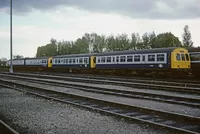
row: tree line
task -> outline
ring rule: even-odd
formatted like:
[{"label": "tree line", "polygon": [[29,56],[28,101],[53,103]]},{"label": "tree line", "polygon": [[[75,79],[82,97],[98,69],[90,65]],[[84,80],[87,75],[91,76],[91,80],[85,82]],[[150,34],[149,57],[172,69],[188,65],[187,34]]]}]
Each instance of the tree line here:
[{"label": "tree line", "polygon": [[174,35],[170,32],[161,33],[157,35],[153,32],[149,33],[145,33],[141,36],[137,33],[132,33],[130,39],[127,34],[119,34],[116,36],[112,35],[108,36],[103,35],[99,35],[96,33],[86,33],[80,38],[79,38],[75,41],[57,41],[56,39],[52,38],[49,43],[43,46],[38,47],[37,50],[36,57],[52,56],[61,55],[71,54],[88,53],[113,52],[112,51],[132,50],[143,49],[148,49],[166,47],[193,47],[193,43],[191,39],[191,34],[189,30],[189,26],[186,25],[183,30],[182,41],[182,43],[179,39],[179,38]]}]

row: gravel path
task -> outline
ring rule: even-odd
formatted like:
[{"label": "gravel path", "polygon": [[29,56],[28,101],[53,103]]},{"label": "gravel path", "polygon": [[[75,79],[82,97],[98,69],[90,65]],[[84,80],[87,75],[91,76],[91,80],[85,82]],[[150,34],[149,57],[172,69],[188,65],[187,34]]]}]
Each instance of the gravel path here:
[{"label": "gravel path", "polygon": [[171,134],[175,133],[165,129],[158,128],[158,127],[154,128],[144,124],[129,123],[121,119],[110,116],[104,116],[96,112],[90,111],[76,107],[70,105],[44,99],[24,94],[20,92],[10,89],[0,88],[0,118],[12,122],[12,125],[17,126],[17,130],[22,134],[40,134],[38,133],[47,134],[166,134],[170,133]]},{"label": "gravel path", "polygon": [[[60,87],[44,85],[45,84],[39,84],[27,82],[22,82],[25,83],[30,84],[34,86],[42,87],[47,88],[50,90],[58,91],[62,92],[71,93],[75,94],[80,95],[97,98],[99,99],[103,99],[117,102],[122,103],[124,103],[135,106],[141,106],[149,108],[158,109],[166,111],[174,112],[179,113],[196,116],[200,116],[200,108],[195,108],[181,105],[165,103],[163,102],[153,101],[149,100],[137,99],[123,97],[103,94],[97,93],[88,92],[80,90],[69,88]],[[16,82],[20,82],[22,81],[18,81]]]}]

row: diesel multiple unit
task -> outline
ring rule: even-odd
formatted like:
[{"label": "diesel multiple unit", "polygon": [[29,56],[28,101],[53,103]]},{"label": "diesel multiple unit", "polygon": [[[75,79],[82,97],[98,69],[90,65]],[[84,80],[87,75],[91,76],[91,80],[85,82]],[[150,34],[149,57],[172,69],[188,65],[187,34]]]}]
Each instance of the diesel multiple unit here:
[{"label": "diesel multiple unit", "polygon": [[[64,55],[48,57],[33,58],[15,59],[13,61],[13,68],[17,70],[24,70],[28,69],[33,70],[51,70],[75,72],[80,72],[82,71],[96,73],[96,72],[123,73],[140,73],[138,74],[145,73],[150,73],[148,72],[159,73],[169,74],[182,73],[188,71],[191,67],[190,56],[187,49],[179,47],[175,47],[171,48],[165,48],[147,49],[127,51],[109,52],[98,53],[84,54],[80,54]],[[8,61],[8,66],[10,65],[10,61]]]}]

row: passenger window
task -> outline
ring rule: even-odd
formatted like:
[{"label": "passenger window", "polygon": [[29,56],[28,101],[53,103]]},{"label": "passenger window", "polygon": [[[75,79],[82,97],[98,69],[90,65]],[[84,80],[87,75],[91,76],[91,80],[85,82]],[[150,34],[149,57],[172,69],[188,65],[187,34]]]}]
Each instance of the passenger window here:
[{"label": "passenger window", "polygon": [[185,61],[185,57],[184,54],[181,54],[181,57],[182,61]]},{"label": "passenger window", "polygon": [[140,55],[135,55],[134,58],[135,63],[136,62],[140,62]]},{"label": "passenger window", "polygon": [[145,55],[142,56],[142,61],[145,61]]},{"label": "passenger window", "polygon": [[72,63],[72,59],[69,59],[69,63],[71,64]]},{"label": "passenger window", "polygon": [[133,56],[127,56],[127,62],[132,62],[133,60]]},{"label": "passenger window", "polygon": [[179,61],[181,60],[180,54],[177,53],[176,56],[176,60]]},{"label": "passenger window", "polygon": [[157,54],[157,61],[164,61],[164,54]]},{"label": "passenger window", "polygon": [[107,62],[111,62],[111,57],[107,57]]},{"label": "passenger window", "polygon": [[79,63],[82,64],[83,62],[83,58],[79,58]]},{"label": "passenger window", "polygon": [[105,57],[101,57],[101,63],[105,63]]},{"label": "passenger window", "polygon": [[79,59],[77,58],[76,60],[78,61],[76,63],[78,64],[79,63]]},{"label": "passenger window", "polygon": [[155,55],[148,55],[148,61],[155,61]]},{"label": "passenger window", "polygon": [[58,63],[60,63],[60,59],[59,58]]},{"label": "passenger window", "polygon": [[116,57],[116,62],[119,62],[119,56]]},{"label": "passenger window", "polygon": [[126,60],[126,56],[120,56],[120,62],[125,62]]},{"label": "passenger window", "polygon": [[84,58],[84,63],[87,64],[87,58]]},{"label": "passenger window", "polygon": [[76,59],[73,59],[73,63],[76,63]]},{"label": "passenger window", "polygon": [[185,53],[186,61],[189,61],[189,56],[190,55],[186,54]]},{"label": "passenger window", "polygon": [[190,55],[191,61],[199,61],[200,59],[199,54],[193,54],[195,53],[191,54]]},{"label": "passenger window", "polygon": [[115,61],[115,57],[112,57],[113,61],[112,60],[113,64]]},{"label": "passenger window", "polygon": [[101,62],[101,58],[99,57],[97,57],[97,62],[100,63]]}]

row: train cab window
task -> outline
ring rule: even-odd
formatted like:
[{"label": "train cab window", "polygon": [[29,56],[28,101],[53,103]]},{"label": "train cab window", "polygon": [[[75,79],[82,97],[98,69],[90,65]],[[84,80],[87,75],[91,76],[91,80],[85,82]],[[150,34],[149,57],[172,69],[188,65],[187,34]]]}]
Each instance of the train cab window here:
[{"label": "train cab window", "polygon": [[185,61],[185,56],[182,52],[181,57],[182,61]]},{"label": "train cab window", "polygon": [[132,62],[133,60],[133,56],[127,56],[127,62]]},{"label": "train cab window", "polygon": [[177,53],[176,56],[176,60],[179,61],[181,60],[181,57],[179,53]]},{"label": "train cab window", "polygon": [[101,57],[101,63],[105,63],[105,57]]},{"label": "train cab window", "polygon": [[187,54],[185,54],[186,61],[189,61],[189,55]]},{"label": "train cab window", "polygon": [[107,57],[107,62],[111,62],[111,57]]},{"label": "train cab window", "polygon": [[135,55],[134,58],[135,63],[136,62],[140,62],[140,55]]},{"label": "train cab window", "polygon": [[126,56],[120,56],[120,62],[125,62],[126,60]]},{"label": "train cab window", "polygon": [[148,55],[148,61],[155,61],[155,55]]},{"label": "train cab window", "polygon": [[164,61],[164,54],[157,54],[157,61]]},{"label": "train cab window", "polygon": [[112,61],[114,64],[115,60],[115,57],[112,57]]}]

